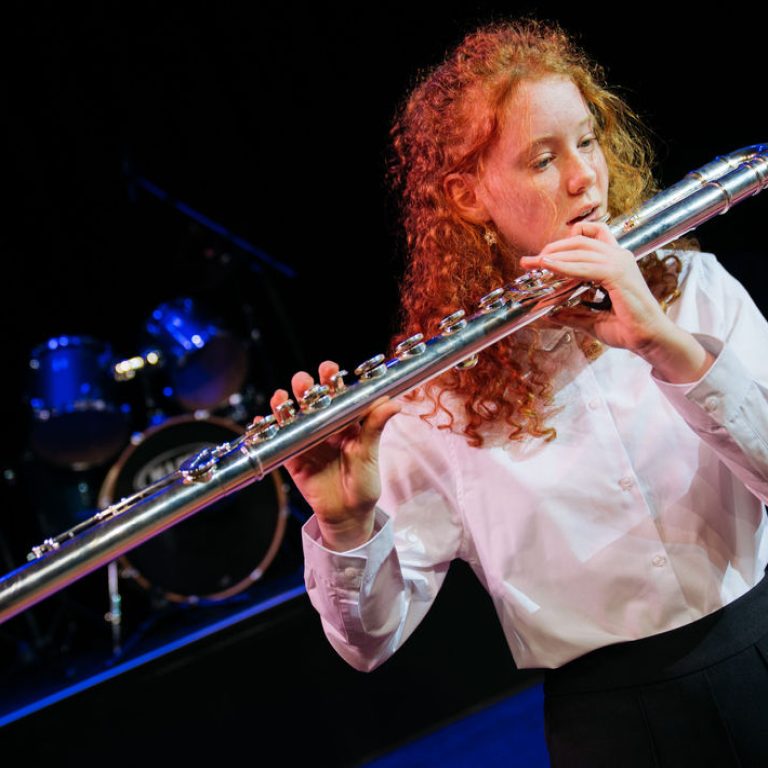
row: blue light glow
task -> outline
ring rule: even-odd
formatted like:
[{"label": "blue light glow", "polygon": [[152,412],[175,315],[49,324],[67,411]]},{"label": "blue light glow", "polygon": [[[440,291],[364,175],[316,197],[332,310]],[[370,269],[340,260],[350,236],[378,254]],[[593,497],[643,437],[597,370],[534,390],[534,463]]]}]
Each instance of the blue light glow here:
[{"label": "blue light glow", "polygon": [[4,726],[85,690],[156,659],[266,611],[278,605],[305,594],[305,587],[301,585],[266,600],[218,622],[204,627],[177,640],[158,647],[149,652],[123,662],[92,676],[8,713],[0,717],[0,727]]}]

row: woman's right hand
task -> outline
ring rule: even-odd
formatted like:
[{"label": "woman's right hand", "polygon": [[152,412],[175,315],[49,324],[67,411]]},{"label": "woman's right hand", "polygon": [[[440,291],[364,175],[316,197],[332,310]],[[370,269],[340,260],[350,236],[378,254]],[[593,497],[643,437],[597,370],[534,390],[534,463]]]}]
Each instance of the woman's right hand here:
[{"label": "woman's right hand", "polygon": [[[286,462],[284,466],[315,514],[325,546],[336,551],[346,551],[362,544],[373,535],[374,509],[382,491],[378,463],[379,442],[385,423],[400,410],[400,405],[384,396],[375,401],[363,419],[334,434],[317,446]],[[305,391],[315,383],[309,374],[302,371],[293,376],[291,384],[295,401],[299,403]],[[319,384],[328,384],[332,376],[340,370],[336,363],[325,361],[319,367]],[[287,391],[278,389],[269,401],[273,410],[289,398]]]}]

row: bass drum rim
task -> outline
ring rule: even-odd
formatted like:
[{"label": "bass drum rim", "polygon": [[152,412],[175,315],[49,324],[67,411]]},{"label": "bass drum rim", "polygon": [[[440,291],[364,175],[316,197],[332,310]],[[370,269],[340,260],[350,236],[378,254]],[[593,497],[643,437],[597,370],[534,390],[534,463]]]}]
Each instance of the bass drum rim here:
[{"label": "bass drum rim", "polygon": [[[286,487],[279,468],[257,482],[265,482],[269,477],[274,483],[278,507],[275,527],[272,539],[263,557],[247,576],[221,590],[204,594],[187,594],[160,587],[138,569],[131,561],[129,552],[119,557],[118,561],[129,576],[148,592],[156,590],[167,600],[174,603],[192,604],[217,603],[238,594],[259,581],[276,556],[284,537],[289,510]],[[245,429],[234,421],[216,416],[199,417],[189,414],[168,418],[158,425],[149,428],[138,434],[122,452],[105,477],[99,492],[99,508],[106,508],[115,502],[115,488],[126,465],[144,443],[155,435],[175,426],[194,423],[215,425],[233,431],[232,440],[245,433]],[[177,526],[173,526],[157,535],[162,536]],[[182,525],[188,520],[183,520],[176,525]]]}]

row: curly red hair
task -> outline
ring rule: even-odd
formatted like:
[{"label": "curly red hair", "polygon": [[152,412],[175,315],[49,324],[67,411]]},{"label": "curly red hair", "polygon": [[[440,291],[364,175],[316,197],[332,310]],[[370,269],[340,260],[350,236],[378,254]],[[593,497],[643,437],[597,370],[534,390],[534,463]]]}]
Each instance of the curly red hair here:
[{"label": "curly red hair", "polygon": [[[402,330],[395,342],[418,329],[430,336],[438,332],[439,319],[461,307],[472,313],[479,297],[508,282],[515,275],[517,258],[504,244],[488,244],[483,227],[462,219],[445,189],[445,177],[456,172],[476,173],[482,158],[500,134],[504,110],[518,82],[554,74],[568,77],[577,85],[596,121],[596,131],[610,171],[608,206],[612,216],[631,210],[656,190],[652,175],[650,146],[635,115],[620,98],[606,89],[601,71],[560,27],[535,20],[491,24],[467,36],[442,64],[422,77],[399,111],[391,132],[394,157],[390,170],[394,188],[399,192],[409,261],[402,290]],[[528,436],[552,438],[555,431],[545,423],[551,410],[551,381],[537,360],[535,340],[514,334],[483,352],[474,369],[449,372],[427,385],[420,395],[430,397],[434,407],[428,418],[441,411],[449,417],[446,426],[454,429],[454,417],[461,415],[462,430],[472,445],[482,445],[482,430],[490,424],[506,423],[511,440]],[[676,291],[678,266],[672,269],[654,258],[645,259],[644,269],[653,291],[660,300]]]}]

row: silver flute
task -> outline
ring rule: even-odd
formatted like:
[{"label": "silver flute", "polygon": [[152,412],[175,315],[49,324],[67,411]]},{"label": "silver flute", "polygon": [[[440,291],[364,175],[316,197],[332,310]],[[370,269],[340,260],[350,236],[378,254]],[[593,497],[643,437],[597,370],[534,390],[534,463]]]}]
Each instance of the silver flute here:
[{"label": "silver flute", "polygon": [[[289,400],[266,418],[257,417],[240,439],[201,451],[168,476],[95,514],[91,519],[32,549],[26,564],[0,579],[0,624],[222,498],[258,481],[288,461],[363,417],[378,398],[399,396],[454,367],[471,368],[479,352],[510,334],[564,306],[574,306],[596,289],[593,284],[539,270],[527,273],[481,298],[476,312],[468,317],[462,309],[441,320],[439,335],[426,339],[418,333],[399,344],[390,360],[379,354],[355,368],[356,381],[345,384],[346,371],[340,371],[328,385],[316,385],[305,391],[298,408]],[[761,143],[720,156],[646,202],[637,211],[611,223],[610,230],[621,246],[640,258],[684,235],[709,219],[768,187],[768,146]]]}]

